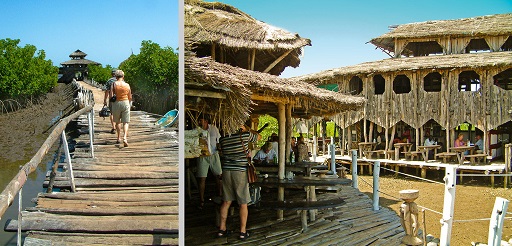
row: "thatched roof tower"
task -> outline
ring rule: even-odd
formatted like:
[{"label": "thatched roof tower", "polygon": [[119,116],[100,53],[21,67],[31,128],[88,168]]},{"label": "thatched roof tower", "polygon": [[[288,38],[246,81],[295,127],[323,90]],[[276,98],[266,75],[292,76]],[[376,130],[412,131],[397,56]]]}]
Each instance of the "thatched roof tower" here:
[{"label": "thatched roof tower", "polygon": [[454,54],[467,53],[484,50],[493,51],[508,51],[512,50],[512,32],[512,13],[451,20],[429,21],[399,25],[393,28],[393,30],[369,41],[371,43],[389,53],[393,53],[393,57],[408,56],[422,56],[432,54]]},{"label": "thatched roof tower", "polygon": [[300,64],[301,47],[311,45],[311,41],[298,35],[255,19],[232,6],[217,2],[204,2],[200,0],[187,0],[184,7],[185,11],[185,23],[184,28],[186,49],[196,53],[198,57],[210,56],[216,61],[251,70],[280,75],[287,66],[296,67]]}]

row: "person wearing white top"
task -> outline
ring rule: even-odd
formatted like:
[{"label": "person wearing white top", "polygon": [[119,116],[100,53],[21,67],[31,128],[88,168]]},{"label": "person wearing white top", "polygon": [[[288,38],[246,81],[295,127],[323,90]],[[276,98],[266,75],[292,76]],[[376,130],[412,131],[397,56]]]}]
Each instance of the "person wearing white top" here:
[{"label": "person wearing white top", "polygon": [[[427,136],[424,143],[424,146],[430,146],[435,145],[438,143],[435,141],[429,136]],[[430,160],[434,159],[434,152],[433,150],[429,150],[428,153],[428,159]]]},{"label": "person wearing white top", "polygon": [[222,170],[221,163],[218,151],[217,146],[220,136],[219,130],[215,125],[209,124],[208,119],[202,118],[199,120],[199,124],[202,129],[208,132],[208,147],[210,155],[208,156],[201,156],[198,161],[197,168],[197,172],[196,176],[199,180],[199,191],[200,205],[197,207],[201,210],[204,205],[204,196],[206,179],[209,168],[215,176],[217,185],[218,194],[220,197],[222,188],[220,177]]}]

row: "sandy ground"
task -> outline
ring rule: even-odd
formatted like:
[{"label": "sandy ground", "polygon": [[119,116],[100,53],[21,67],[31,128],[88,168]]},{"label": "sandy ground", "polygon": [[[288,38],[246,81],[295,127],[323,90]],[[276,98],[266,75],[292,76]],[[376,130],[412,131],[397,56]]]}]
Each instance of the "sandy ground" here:
[{"label": "sandy ground", "polygon": [[[491,188],[489,178],[477,177],[473,178],[465,176],[462,184],[457,184],[456,189],[454,215],[454,221],[461,221],[453,223],[451,238],[451,245],[471,245],[471,242],[482,242],[487,243],[489,228],[489,221],[474,221],[464,222],[468,220],[481,219],[490,218],[496,197],[502,197],[509,200],[512,200],[512,189],[504,189],[502,183],[499,184],[501,188]],[[387,194],[381,194],[380,199],[380,205],[391,209],[399,214],[399,208],[402,202],[397,200],[400,190],[411,189],[415,189],[420,191],[420,197],[415,201],[419,205],[442,213],[443,209],[444,191],[444,185],[435,183],[426,182],[410,178],[402,177],[395,178],[389,174],[380,178],[380,191]],[[434,212],[426,211],[426,232],[439,238],[441,230],[440,220],[442,216]],[[373,194],[371,185],[373,182],[371,176],[359,176],[358,182],[360,190],[372,198]],[[512,219],[505,220],[502,240],[509,241],[512,237]],[[433,179],[441,183],[444,173],[438,175],[434,175]],[[509,206],[507,217],[512,218],[512,206]],[[502,178],[496,178],[496,182],[502,180]],[[423,224],[423,219],[420,219],[420,223]]]}]

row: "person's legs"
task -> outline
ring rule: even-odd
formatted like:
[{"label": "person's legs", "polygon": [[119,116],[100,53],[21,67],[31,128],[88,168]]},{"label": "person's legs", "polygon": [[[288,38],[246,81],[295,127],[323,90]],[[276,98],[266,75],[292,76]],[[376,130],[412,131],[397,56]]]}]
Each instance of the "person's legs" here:
[{"label": "person's legs", "polygon": [[199,185],[198,183],[199,189],[200,206],[201,209],[204,204],[204,199],[205,187],[206,177],[198,177],[199,181]]},{"label": "person's legs", "polygon": [[123,139],[124,147],[128,147],[127,139],[129,126],[129,123],[123,123]]},{"label": "person's legs", "polygon": [[121,127],[121,123],[117,122],[116,122],[115,126],[116,126],[117,139],[117,143],[120,143],[121,139],[120,138]]},{"label": "person's legs", "polygon": [[220,209],[220,225],[219,230],[222,231],[226,231],[227,226],[226,225],[228,213],[228,211],[232,201],[223,201],[223,202]]},{"label": "person's legs", "polygon": [[246,233],[246,227],[248,216],[248,205],[246,204],[240,204],[239,215],[240,213],[240,232],[242,233]]}]

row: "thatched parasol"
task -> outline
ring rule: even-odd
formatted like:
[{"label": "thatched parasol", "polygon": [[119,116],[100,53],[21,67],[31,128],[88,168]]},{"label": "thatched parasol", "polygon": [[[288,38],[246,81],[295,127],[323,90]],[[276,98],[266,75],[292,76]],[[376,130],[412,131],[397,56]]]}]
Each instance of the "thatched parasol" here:
[{"label": "thatched parasol", "polygon": [[273,26],[257,20],[232,6],[217,2],[205,2],[198,0],[186,0],[184,7],[185,12],[184,23],[185,44],[187,49],[196,53],[198,57],[210,56],[217,61],[252,70],[271,73],[278,76],[288,66],[297,67],[300,63],[301,48],[307,45],[311,45],[311,41],[301,37],[297,34]]},{"label": "thatched parasol", "polygon": [[326,116],[337,114],[349,110],[358,110],[365,104],[365,98],[346,95],[322,89],[300,81],[283,78],[264,73],[247,70],[216,62],[209,58],[200,58],[187,56],[185,60],[185,90],[187,97],[186,103],[188,109],[209,113],[218,113],[219,118],[223,120],[223,128],[229,132],[238,128],[248,117],[249,113],[277,115],[277,108],[275,104],[280,102],[294,106],[292,116],[307,118],[315,115]]}]

